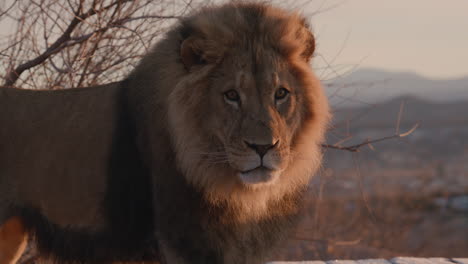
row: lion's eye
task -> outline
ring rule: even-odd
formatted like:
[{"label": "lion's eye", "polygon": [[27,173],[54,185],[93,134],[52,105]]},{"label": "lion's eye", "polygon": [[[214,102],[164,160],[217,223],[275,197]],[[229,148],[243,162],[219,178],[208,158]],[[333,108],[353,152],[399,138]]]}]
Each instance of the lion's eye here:
[{"label": "lion's eye", "polygon": [[284,99],[288,96],[289,92],[286,88],[282,87],[280,88],[276,91],[274,97],[275,95],[275,100],[280,100]]},{"label": "lion's eye", "polygon": [[237,91],[231,89],[231,90],[228,91],[224,93],[224,98],[225,96],[226,100],[233,102],[238,102],[240,100],[239,93],[238,95]]}]

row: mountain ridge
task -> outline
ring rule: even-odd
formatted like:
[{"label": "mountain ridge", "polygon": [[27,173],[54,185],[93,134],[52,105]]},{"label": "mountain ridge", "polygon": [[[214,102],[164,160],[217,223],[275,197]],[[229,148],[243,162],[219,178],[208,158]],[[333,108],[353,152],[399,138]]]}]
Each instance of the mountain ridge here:
[{"label": "mountain ridge", "polygon": [[379,69],[369,68],[363,68],[346,75],[324,82],[331,104],[339,107],[360,106],[364,104],[372,104],[384,102],[390,99],[402,96],[412,95],[422,99],[437,102],[453,102],[459,100],[468,100],[468,76],[451,79],[430,79],[416,73],[410,72],[392,72]]},{"label": "mountain ridge", "polygon": [[360,106],[360,107],[353,106],[338,108],[334,108],[334,125],[341,124],[350,120],[352,121],[354,127],[395,127],[396,122],[401,111],[401,116],[400,125],[407,127],[411,127],[417,123],[424,127],[428,128],[432,127],[437,128],[445,127],[468,126],[468,99],[461,99],[449,102],[436,101],[425,99],[412,95],[404,95],[389,99],[385,101],[371,105]]}]

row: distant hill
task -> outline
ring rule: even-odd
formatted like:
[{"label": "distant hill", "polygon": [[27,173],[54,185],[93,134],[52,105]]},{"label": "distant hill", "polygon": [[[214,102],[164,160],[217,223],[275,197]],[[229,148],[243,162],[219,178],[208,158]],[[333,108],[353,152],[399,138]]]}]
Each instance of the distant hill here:
[{"label": "distant hill", "polygon": [[386,101],[393,98],[406,95],[414,96],[426,100],[436,102],[447,102],[463,100],[468,100],[468,76],[463,78],[441,80],[443,79],[429,79],[413,73],[403,72],[390,72],[373,69],[359,69],[347,75],[324,82],[332,104],[339,107],[348,106],[361,106],[367,103],[371,104]]},{"label": "distant hill", "polygon": [[395,126],[402,103],[405,105],[401,116],[401,125],[402,129],[410,127],[416,123],[420,123],[421,128],[436,128],[460,126],[468,126],[468,99],[464,100],[459,100],[451,102],[438,102],[425,100],[411,95],[405,95],[388,100],[383,102],[368,106],[336,108],[334,110],[334,124],[341,124],[349,120],[352,127],[359,128],[391,128]]}]

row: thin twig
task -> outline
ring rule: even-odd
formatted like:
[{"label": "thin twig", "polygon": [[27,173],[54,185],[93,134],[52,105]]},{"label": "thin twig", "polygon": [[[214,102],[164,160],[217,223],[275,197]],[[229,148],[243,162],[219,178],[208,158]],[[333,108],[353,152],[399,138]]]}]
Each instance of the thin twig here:
[{"label": "thin twig", "polygon": [[76,14],[76,15],[69,24],[67,28],[59,38],[48,48],[41,54],[35,58],[28,61],[18,66],[6,74],[4,86],[8,87],[13,85],[17,81],[19,77],[23,72],[40,64],[47,60],[51,56],[63,49],[62,45],[66,43],[71,38],[71,34],[80,23],[90,17],[98,13],[109,9],[123,2],[127,2],[132,0],[122,0],[110,4],[104,7],[100,10],[96,10],[92,8],[86,12],[82,14]]},{"label": "thin twig", "polygon": [[327,148],[340,150],[344,150],[352,152],[359,152],[360,148],[379,142],[392,139],[405,137],[409,135],[415,131],[419,125],[419,123],[416,123],[411,129],[406,132],[380,138],[371,140],[368,139],[361,143],[355,145],[347,146],[343,146],[332,144],[322,144],[322,147]]}]

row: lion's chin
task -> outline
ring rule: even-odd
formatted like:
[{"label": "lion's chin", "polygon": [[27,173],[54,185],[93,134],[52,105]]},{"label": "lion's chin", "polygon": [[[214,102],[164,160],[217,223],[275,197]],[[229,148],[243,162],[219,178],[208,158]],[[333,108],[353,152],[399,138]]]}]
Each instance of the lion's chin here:
[{"label": "lion's chin", "polygon": [[279,170],[272,170],[264,167],[260,167],[246,172],[239,172],[238,175],[243,184],[249,187],[259,186],[261,185],[272,184],[279,178],[280,172]]}]

